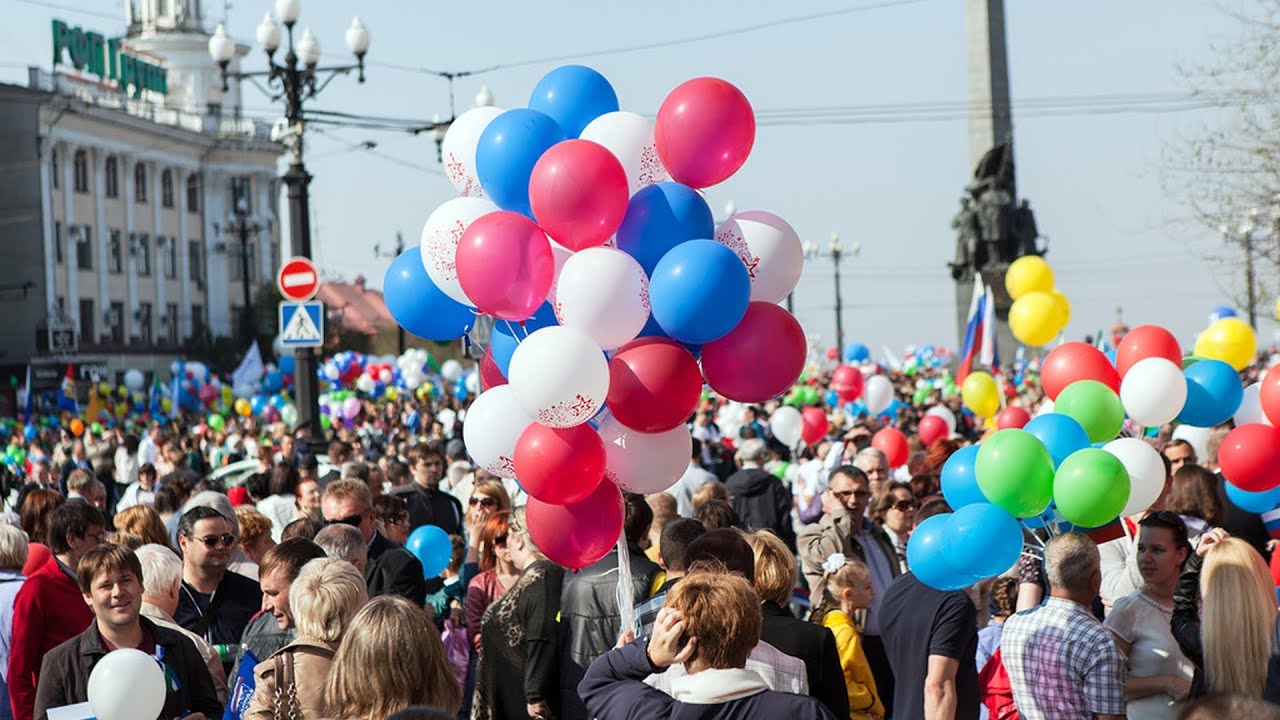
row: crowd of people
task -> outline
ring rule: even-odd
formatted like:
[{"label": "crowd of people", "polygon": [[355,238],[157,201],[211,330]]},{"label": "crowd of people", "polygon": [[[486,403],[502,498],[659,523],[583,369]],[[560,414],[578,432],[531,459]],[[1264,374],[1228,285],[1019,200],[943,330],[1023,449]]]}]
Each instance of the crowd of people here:
[{"label": "crowd of people", "polygon": [[[463,402],[373,401],[326,442],[290,427],[236,417],[215,432],[194,418],[81,432],[44,428],[32,438],[12,435],[26,462],[5,469],[5,514],[0,517],[0,652],[7,697],[0,718],[45,720],[51,710],[89,700],[89,676],[107,652],[134,647],[157,659],[167,676],[162,718],[551,718],[1049,718],[1280,718],[1280,630],[1268,532],[1261,519],[1227,499],[1214,457],[1225,428],[1212,434],[1206,458],[1166,428],[1148,439],[1166,458],[1166,489],[1150,508],[1100,534],[1027,529],[1023,556],[1006,574],[956,591],[937,590],[914,577],[907,546],[915,526],[950,509],[940,491],[940,471],[950,455],[985,432],[981,421],[938,392],[926,402],[948,404],[959,421],[956,434],[924,446],[913,432],[925,406],[910,401],[881,418],[832,410],[826,438],[794,449],[772,437],[768,420],[778,403],[747,407],[729,428],[711,398],[689,420],[694,441],[687,471],[666,493],[624,496],[625,522],[618,547],[593,565],[572,573],[545,558],[529,532],[520,485],[471,464],[462,440]],[[406,544],[413,529],[439,526],[453,542],[447,569],[433,578]],[[910,437],[911,457],[896,469],[869,440],[884,425],[895,425]],[[1034,412],[1041,396],[1026,382],[1008,398]],[[246,459],[257,465],[226,483],[216,470]],[[910,400],[921,380],[895,373],[899,399]]]}]

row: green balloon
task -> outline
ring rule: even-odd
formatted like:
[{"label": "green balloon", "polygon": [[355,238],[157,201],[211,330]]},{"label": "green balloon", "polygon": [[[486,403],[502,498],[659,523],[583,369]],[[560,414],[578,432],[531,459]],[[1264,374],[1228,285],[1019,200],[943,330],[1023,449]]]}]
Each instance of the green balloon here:
[{"label": "green balloon", "polygon": [[783,480],[790,465],[790,462],[784,461],[779,461],[774,467],[771,472],[777,479]]},{"label": "green balloon", "polygon": [[803,404],[808,405],[818,405],[821,401],[821,396],[817,388],[810,386],[803,387],[802,394]]},{"label": "green balloon", "polygon": [[1204,359],[1203,357],[1194,355],[1183,356],[1182,363],[1182,369],[1187,369],[1192,365]]},{"label": "green balloon", "polygon": [[215,431],[221,431],[225,426],[225,419],[219,414],[215,413],[210,415],[209,415],[206,422],[209,428]]},{"label": "green balloon", "polygon": [[980,444],[975,464],[975,474],[979,488],[990,502],[1020,518],[1036,516],[1042,513],[1048,506],[1053,494],[1054,471],[1052,458],[1045,446],[1034,436],[1022,429],[1005,429],[995,433]]},{"label": "green balloon", "polygon": [[90,427],[91,432],[95,434],[101,434],[103,431],[103,427],[101,423],[97,422],[93,422]]},{"label": "green balloon", "polygon": [[1111,388],[1096,380],[1078,380],[1062,390],[1054,403],[1054,411],[1071,417],[1081,424],[1092,443],[1109,441],[1115,438],[1120,431],[1124,421],[1124,409],[1118,396]]},{"label": "green balloon", "polygon": [[1057,509],[1067,521],[1084,528],[1100,527],[1115,519],[1128,502],[1130,491],[1130,478],[1124,465],[1117,457],[1100,448],[1086,448],[1073,453],[1065,459],[1058,469],[1053,482],[1053,496]]}]

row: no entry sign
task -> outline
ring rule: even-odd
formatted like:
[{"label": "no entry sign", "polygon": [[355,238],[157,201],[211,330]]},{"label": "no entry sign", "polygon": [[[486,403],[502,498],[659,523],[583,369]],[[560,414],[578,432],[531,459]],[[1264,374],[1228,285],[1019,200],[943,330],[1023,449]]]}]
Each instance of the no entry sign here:
[{"label": "no entry sign", "polygon": [[316,267],[309,259],[302,257],[293,257],[286,261],[280,268],[277,278],[277,285],[282,294],[286,299],[297,302],[302,302],[310,299],[315,296],[319,286],[319,277]]}]

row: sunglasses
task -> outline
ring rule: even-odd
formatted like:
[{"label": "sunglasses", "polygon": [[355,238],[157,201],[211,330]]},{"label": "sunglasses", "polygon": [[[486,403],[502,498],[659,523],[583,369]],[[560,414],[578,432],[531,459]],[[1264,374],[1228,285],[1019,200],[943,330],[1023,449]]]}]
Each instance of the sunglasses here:
[{"label": "sunglasses", "polygon": [[341,524],[359,528],[363,522],[367,511],[363,511],[345,517],[332,520],[325,520],[324,526],[329,526]]},{"label": "sunglasses", "polygon": [[409,520],[407,515],[398,515],[400,516],[390,517],[385,520],[386,523],[390,525],[397,525],[408,524]]},{"label": "sunglasses", "polygon": [[851,496],[862,498],[868,497],[870,494],[869,490],[860,489],[858,490],[854,490],[838,492],[833,491],[833,495],[842,501],[846,500]]},{"label": "sunglasses", "polygon": [[220,546],[227,547],[232,547],[235,543],[235,537],[231,534],[223,534],[221,535],[212,535],[196,538],[208,548],[212,549]]},{"label": "sunglasses", "polygon": [[495,498],[484,496],[472,496],[469,501],[470,506],[474,507],[478,505],[488,508],[496,506],[497,502]]},{"label": "sunglasses", "polygon": [[508,534],[502,534],[495,537],[493,541],[496,546],[506,546],[508,539]]},{"label": "sunglasses", "polygon": [[892,505],[892,508],[901,512],[905,512],[917,509],[918,505],[914,500],[899,500]]}]

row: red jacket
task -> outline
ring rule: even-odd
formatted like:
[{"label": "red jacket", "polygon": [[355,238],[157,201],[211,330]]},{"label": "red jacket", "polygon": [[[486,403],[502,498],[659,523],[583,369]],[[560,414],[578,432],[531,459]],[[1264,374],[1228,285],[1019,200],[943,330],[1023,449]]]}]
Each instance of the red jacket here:
[{"label": "red jacket", "polygon": [[53,557],[32,574],[17,593],[14,609],[14,618],[8,670],[8,684],[14,720],[32,720],[36,694],[37,681],[42,660],[47,653],[65,641],[82,633],[94,619],[91,609],[85,602],[77,584],[63,569]]}]

